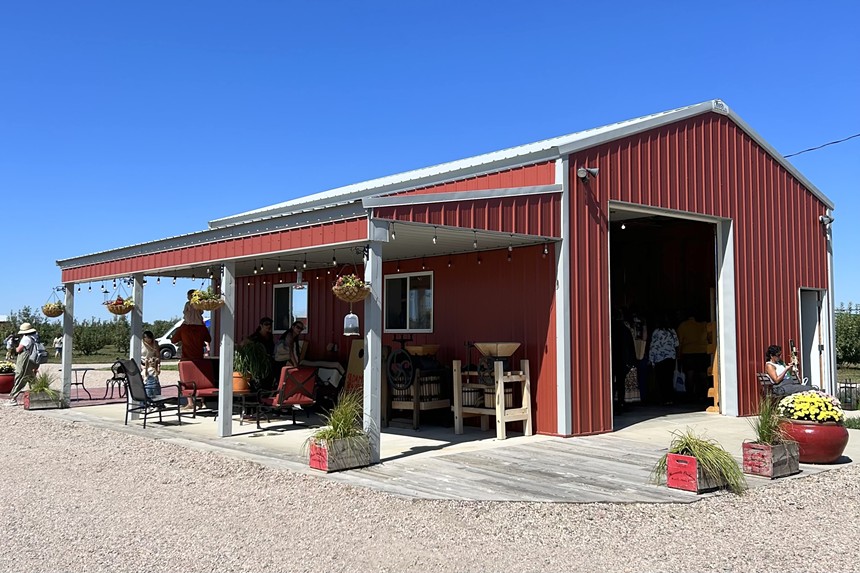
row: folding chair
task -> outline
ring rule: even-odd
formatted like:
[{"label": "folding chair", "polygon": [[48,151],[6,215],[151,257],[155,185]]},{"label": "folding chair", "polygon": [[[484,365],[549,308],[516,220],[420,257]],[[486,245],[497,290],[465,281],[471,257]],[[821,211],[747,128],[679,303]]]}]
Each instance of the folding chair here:
[{"label": "folding chair", "polygon": [[258,429],[261,429],[260,422],[261,415],[265,410],[267,422],[270,422],[269,414],[274,411],[281,411],[289,409],[292,415],[292,421],[295,425],[296,406],[306,409],[315,404],[316,368],[284,366],[281,371],[278,387],[274,392],[260,393],[256,420]]},{"label": "folding chair", "polygon": [[137,363],[129,358],[119,360],[126,374],[126,385],[127,407],[125,418],[125,425],[128,425],[129,413],[137,413],[143,415],[143,427],[146,428],[147,418],[158,413],[159,423],[163,423],[162,415],[166,413],[171,414],[175,413],[181,426],[181,420],[179,390],[179,385],[172,385],[162,386],[162,388],[175,386],[177,390],[177,396],[165,396],[161,395],[151,398],[146,394],[144,381]]}]

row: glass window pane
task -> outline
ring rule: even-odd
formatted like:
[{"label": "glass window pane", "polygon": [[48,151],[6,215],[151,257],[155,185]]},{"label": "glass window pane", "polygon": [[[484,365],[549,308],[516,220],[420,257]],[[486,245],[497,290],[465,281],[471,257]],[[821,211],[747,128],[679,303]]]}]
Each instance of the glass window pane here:
[{"label": "glass window pane", "polygon": [[407,328],[407,277],[399,277],[385,280],[385,328],[389,330],[402,330]]},{"label": "glass window pane", "polygon": [[421,275],[419,276],[411,276],[409,286],[409,328],[419,330],[428,330],[432,329],[432,275]]},{"label": "glass window pane", "polygon": [[291,309],[291,288],[287,285],[278,285],[274,287],[273,331],[283,331],[288,329],[292,322]]}]

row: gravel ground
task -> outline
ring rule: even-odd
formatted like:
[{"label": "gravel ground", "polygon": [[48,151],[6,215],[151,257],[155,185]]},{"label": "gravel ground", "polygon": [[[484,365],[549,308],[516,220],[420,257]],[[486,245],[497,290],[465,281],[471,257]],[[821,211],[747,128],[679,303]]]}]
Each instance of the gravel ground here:
[{"label": "gravel ground", "polygon": [[[860,510],[860,469],[856,465],[758,488],[743,496],[721,495],[690,504],[559,504],[414,501],[340,484],[318,477],[295,474],[155,440],[46,417],[17,408],[1,408],[0,417],[0,571],[250,571],[614,571],[860,571],[860,552],[854,529]],[[795,534],[802,540],[792,544],[782,540]]]}]

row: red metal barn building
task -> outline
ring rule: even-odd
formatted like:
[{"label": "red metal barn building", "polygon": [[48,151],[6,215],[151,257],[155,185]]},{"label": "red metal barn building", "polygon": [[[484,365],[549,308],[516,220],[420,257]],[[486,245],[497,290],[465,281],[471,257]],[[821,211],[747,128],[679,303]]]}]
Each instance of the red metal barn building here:
[{"label": "red metal barn building", "polygon": [[[349,346],[343,335],[343,317],[351,309],[330,294],[335,276],[354,269],[372,283],[372,296],[354,309],[365,333],[365,418],[379,422],[381,349],[406,333],[418,343],[440,344],[438,359],[447,364],[456,359],[468,360],[467,341],[504,340],[522,342],[518,356],[530,360],[535,428],[539,433],[569,436],[612,431],[611,309],[629,305],[654,314],[695,310],[716,325],[719,410],[726,415],[749,415],[755,411],[759,392],[755,372],[762,370],[766,346],[798,339],[804,375],[830,391],[835,370],[832,315],[831,202],[721,101],[716,100],[578,133],[344,187],[210,222],[207,230],[59,261],[64,285],[132,276],[136,301],[144,302],[143,278],[218,275],[228,304],[218,312],[223,381],[228,380],[234,341],[252,332],[260,316],[275,316],[277,332],[305,305],[311,356],[348,360]],[[66,344],[70,347],[73,312],[66,312]],[[140,304],[132,316],[132,331],[139,336]],[[74,288],[66,288],[67,306],[73,311]],[[222,435],[229,435],[229,419],[218,427]]]}]

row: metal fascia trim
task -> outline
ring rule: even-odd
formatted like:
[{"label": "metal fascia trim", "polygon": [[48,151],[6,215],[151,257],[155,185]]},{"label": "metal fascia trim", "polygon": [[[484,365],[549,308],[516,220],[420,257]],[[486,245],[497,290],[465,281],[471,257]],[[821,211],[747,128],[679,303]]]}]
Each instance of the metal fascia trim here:
[{"label": "metal fascia trim", "polygon": [[290,216],[256,221],[186,234],[80,256],[57,260],[56,264],[63,270],[92,264],[96,264],[194,246],[290,229],[300,228],[319,224],[366,217],[367,211],[354,204],[347,204],[329,209],[300,213]]},{"label": "metal fascia trim", "polygon": [[508,197],[534,195],[553,193],[559,193],[563,191],[563,186],[558,184],[545,185],[509,188],[502,188],[473,191],[434,193],[423,193],[410,195],[387,197],[370,197],[362,199],[362,205],[366,208],[401,206],[437,203],[441,203],[487,199],[499,197]]}]

